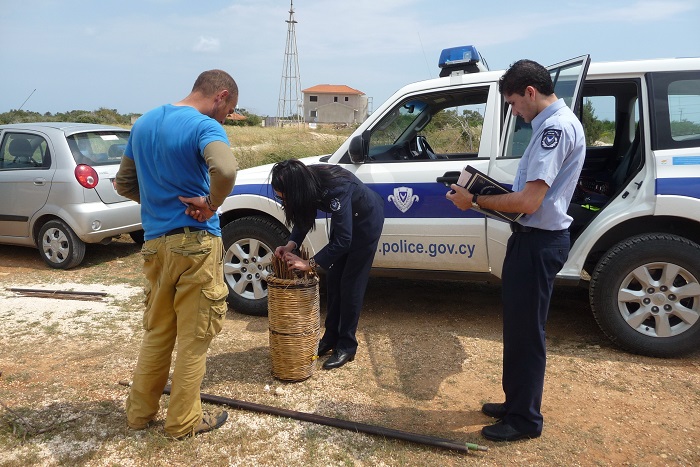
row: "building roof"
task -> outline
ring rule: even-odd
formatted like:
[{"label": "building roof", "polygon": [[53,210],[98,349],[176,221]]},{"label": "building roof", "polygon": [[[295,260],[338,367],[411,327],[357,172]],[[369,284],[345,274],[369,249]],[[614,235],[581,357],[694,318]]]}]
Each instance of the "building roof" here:
[{"label": "building roof", "polygon": [[358,90],[345,85],[339,85],[321,84],[302,90],[303,93],[307,94],[311,93],[322,94],[343,94],[362,95],[366,94]]},{"label": "building roof", "polygon": [[226,119],[236,121],[240,121],[245,120],[248,118],[247,117],[241,114],[234,112],[235,113],[228,114],[226,117]]}]

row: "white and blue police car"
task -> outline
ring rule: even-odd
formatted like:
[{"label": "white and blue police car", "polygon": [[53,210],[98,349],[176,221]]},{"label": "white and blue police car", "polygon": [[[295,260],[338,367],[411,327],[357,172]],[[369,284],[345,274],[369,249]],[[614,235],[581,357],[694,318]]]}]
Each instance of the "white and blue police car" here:
[{"label": "white and blue police car", "polygon": [[[592,311],[603,332],[623,349],[640,354],[665,357],[676,356],[700,348],[700,58],[689,58],[593,63],[585,55],[549,67],[558,97],[563,98],[582,119],[587,137],[586,161],[570,208],[572,247],[569,258],[559,274],[557,284],[588,286]],[[380,106],[333,154],[305,159],[305,163],[323,162],[340,165],[354,173],[384,198],[386,219],[373,266],[374,274],[440,280],[499,280],[510,228],[507,223],[485,217],[474,211],[460,212],[445,198],[446,184],[452,183],[467,164],[508,185],[512,183],[519,160],[532,135],[530,125],[512,115],[497,89],[502,71],[489,71],[475,47],[446,48],[440,59],[441,77],[404,86]],[[238,312],[263,316],[267,311],[266,278],[274,248],[288,240],[283,213],[269,186],[270,165],[240,171],[235,188],[222,207],[223,238],[226,250],[224,272],[230,290],[229,303]],[[305,247],[313,254],[328,242],[325,216],[318,215],[317,229],[308,236]]]}]

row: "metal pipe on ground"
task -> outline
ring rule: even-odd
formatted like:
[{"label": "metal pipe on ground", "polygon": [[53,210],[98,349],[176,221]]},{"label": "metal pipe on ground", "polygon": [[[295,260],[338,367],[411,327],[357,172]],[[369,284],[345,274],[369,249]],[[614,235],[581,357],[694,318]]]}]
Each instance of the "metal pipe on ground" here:
[{"label": "metal pipe on ground", "polygon": [[[488,451],[488,447],[472,443],[463,443],[451,440],[403,431],[384,427],[345,420],[309,413],[301,412],[254,403],[209,394],[201,393],[201,401],[210,403],[228,406],[234,408],[290,418],[338,428],[396,439],[452,450],[464,452],[475,451]],[[164,394],[170,394],[170,385],[164,388]]]}]

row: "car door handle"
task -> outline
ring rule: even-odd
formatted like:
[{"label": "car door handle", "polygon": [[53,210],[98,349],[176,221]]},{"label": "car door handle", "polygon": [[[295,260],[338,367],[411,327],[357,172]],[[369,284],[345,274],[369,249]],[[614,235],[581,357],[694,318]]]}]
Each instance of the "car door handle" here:
[{"label": "car door handle", "polygon": [[35,178],[34,181],[34,185],[38,186],[42,186],[46,184],[46,179],[44,178]]},{"label": "car door handle", "polygon": [[449,171],[442,176],[436,178],[436,181],[443,184],[448,187],[452,184],[457,182],[461,173],[462,172],[456,171]]}]

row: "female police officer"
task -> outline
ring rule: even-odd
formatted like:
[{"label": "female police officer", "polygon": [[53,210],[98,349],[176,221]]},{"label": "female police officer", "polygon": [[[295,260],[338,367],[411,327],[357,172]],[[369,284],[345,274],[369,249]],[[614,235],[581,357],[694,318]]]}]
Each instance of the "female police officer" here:
[{"label": "female police officer", "polygon": [[[324,355],[333,349],[333,354],[323,365],[324,369],[337,368],[354,359],[357,348],[356,331],[369,274],[383,226],[383,200],[378,194],[367,187],[352,173],[338,166],[321,164],[307,166],[298,160],[292,159],[275,164],[271,173],[271,184],[285,211],[286,224],[293,227],[288,243],[276,249],[275,254],[286,261],[290,268],[305,271],[319,266],[327,272],[327,314],[325,322],[325,332],[319,344],[318,355]],[[309,231],[314,229],[317,210],[330,214],[331,222],[328,244],[307,261],[292,253],[300,245]]]}]

